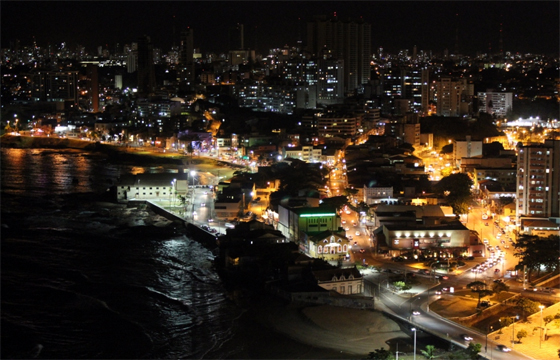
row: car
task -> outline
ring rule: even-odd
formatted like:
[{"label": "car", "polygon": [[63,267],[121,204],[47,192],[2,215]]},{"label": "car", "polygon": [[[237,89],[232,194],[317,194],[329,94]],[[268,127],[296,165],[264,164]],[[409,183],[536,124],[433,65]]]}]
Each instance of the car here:
[{"label": "car", "polygon": [[502,235],[502,233],[497,233],[496,236],[498,238],[500,238]]},{"label": "car", "polygon": [[461,334],[460,336],[463,340],[468,341],[472,341],[473,339],[472,337],[466,334]]},{"label": "car", "polygon": [[487,243],[489,242],[487,238],[484,238],[483,241],[485,244],[489,244]]},{"label": "car", "polygon": [[360,232],[358,231],[356,231],[355,234],[356,236],[360,236]]},{"label": "car", "polygon": [[501,344],[497,345],[497,347],[498,351],[506,352],[510,352],[511,350],[510,348],[505,345]]},{"label": "car", "polygon": [[348,240],[351,240],[349,241],[353,240],[353,236],[352,235],[349,235],[347,236]]},{"label": "car", "polygon": [[201,203],[200,206],[201,207],[205,207],[206,204],[205,203]]},{"label": "car", "polygon": [[493,271],[496,273],[500,272],[500,269],[497,269],[497,268]]},{"label": "car", "polygon": [[495,283],[499,283],[503,282],[503,279],[496,279],[492,281]]},{"label": "car", "polygon": [[365,249],[360,249],[360,253],[365,253]]},{"label": "car", "polygon": [[443,290],[441,291],[445,292],[449,291],[449,288],[445,287],[441,289]]},{"label": "car", "polygon": [[441,295],[441,291],[437,290],[435,292],[436,295]]},{"label": "car", "polygon": [[214,219],[212,218],[208,218],[207,221],[210,222],[214,222]]},{"label": "car", "polygon": [[344,228],[345,231],[349,231],[349,227],[345,227],[347,228]]},{"label": "car", "polygon": [[342,224],[346,224],[346,220],[342,220]]},{"label": "car", "polygon": [[416,310],[414,310],[413,312],[412,310],[412,315],[416,315],[414,316],[420,315],[420,312]]},{"label": "car", "polygon": [[356,245],[357,247],[358,244],[355,240],[354,245]]},{"label": "car", "polygon": [[492,304],[490,302],[486,301],[481,301],[479,306],[482,307],[488,307]]},{"label": "car", "polygon": [[448,280],[449,278],[450,277],[443,275],[445,276],[441,276],[441,279],[444,280]]}]

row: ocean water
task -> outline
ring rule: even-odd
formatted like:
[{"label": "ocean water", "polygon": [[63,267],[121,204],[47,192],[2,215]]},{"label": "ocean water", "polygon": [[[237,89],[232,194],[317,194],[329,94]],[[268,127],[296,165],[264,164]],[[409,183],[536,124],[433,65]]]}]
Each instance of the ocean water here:
[{"label": "ocean water", "polygon": [[102,155],[69,150],[1,149],[2,210],[1,293],[2,358],[232,358],[243,346],[229,344],[244,311],[229,300],[209,260],[210,252],[172,227],[155,227],[153,214],[141,209],[130,209],[103,201],[105,190],[128,168],[112,164]]}]

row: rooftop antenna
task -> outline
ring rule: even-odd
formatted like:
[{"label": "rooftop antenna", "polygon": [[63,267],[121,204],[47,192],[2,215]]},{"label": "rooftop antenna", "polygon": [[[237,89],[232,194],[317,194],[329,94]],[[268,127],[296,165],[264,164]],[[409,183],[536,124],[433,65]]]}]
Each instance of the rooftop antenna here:
[{"label": "rooftop antenna", "polygon": [[176,44],[175,42],[176,38],[175,25],[175,15],[173,15],[172,24],[172,34],[173,42],[172,46],[174,49]]},{"label": "rooftop antenna", "polygon": [[499,34],[500,36],[499,40],[500,54],[501,59],[503,60],[504,56],[503,47],[503,36],[502,19],[502,14],[501,16],[500,26],[500,30]]},{"label": "rooftop antenna", "polygon": [[456,29],[455,46],[455,52],[454,50],[455,55],[458,55],[459,53],[459,45],[458,28],[458,12],[456,15]]}]

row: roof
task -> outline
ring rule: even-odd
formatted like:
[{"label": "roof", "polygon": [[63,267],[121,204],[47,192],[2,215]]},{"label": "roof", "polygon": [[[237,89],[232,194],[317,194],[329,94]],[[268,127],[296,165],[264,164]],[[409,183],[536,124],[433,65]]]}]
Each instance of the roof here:
[{"label": "roof", "polygon": [[347,239],[348,238],[335,232],[330,230],[314,233],[309,233],[309,241],[314,242],[319,242],[331,236],[336,236],[342,239]]},{"label": "roof", "polygon": [[331,281],[335,275],[339,280],[343,275],[346,280],[352,275],[356,279],[361,279],[362,277],[361,273],[354,267],[351,268],[347,268],[343,269],[337,268],[333,269],[319,270],[312,272],[316,280],[324,282],[325,281]]},{"label": "roof", "polygon": [[126,175],[122,175],[118,183],[119,186],[171,186],[171,183],[174,179],[179,180],[189,180],[190,177],[188,173],[147,173],[149,174]]},{"label": "roof", "polygon": [[333,207],[321,206],[319,207],[308,207],[294,208],[290,208],[290,210],[301,217],[302,216],[308,215],[310,216],[314,215],[335,216],[337,215],[336,211]]},{"label": "roof", "polygon": [[426,225],[422,224],[410,225],[402,223],[403,224],[384,224],[383,226],[390,231],[405,230],[424,230],[422,231],[431,230],[435,231],[440,230],[470,230],[461,223],[462,222],[456,221],[453,222],[444,224],[436,225]]},{"label": "roof", "polygon": [[428,217],[445,217],[447,212],[444,212],[440,206],[436,205],[414,206],[416,205],[379,205],[375,211],[378,216],[381,215],[387,216],[388,215],[398,213],[402,213],[415,212],[417,218]]},{"label": "roof", "polygon": [[549,228],[558,229],[560,228],[560,225],[554,222],[547,220],[524,220],[523,223],[523,227],[545,228]]}]

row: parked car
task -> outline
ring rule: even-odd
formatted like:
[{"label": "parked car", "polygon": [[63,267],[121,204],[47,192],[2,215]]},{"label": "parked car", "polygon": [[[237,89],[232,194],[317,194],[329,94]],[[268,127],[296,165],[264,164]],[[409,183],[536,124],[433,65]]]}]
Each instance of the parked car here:
[{"label": "parked car", "polygon": [[468,341],[472,341],[473,339],[472,337],[466,334],[461,334],[460,336],[463,340]]}]

